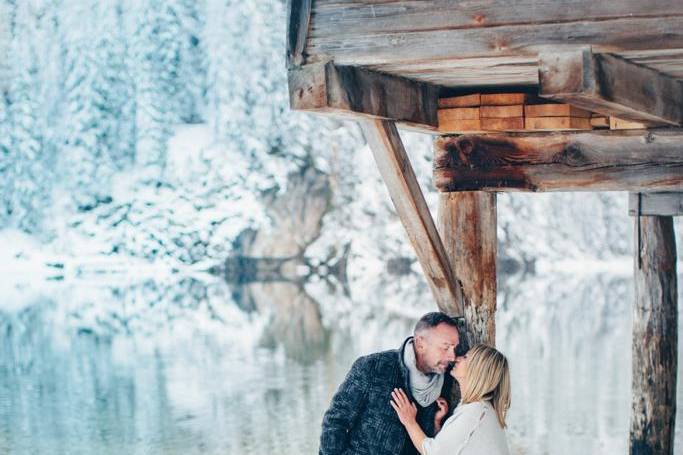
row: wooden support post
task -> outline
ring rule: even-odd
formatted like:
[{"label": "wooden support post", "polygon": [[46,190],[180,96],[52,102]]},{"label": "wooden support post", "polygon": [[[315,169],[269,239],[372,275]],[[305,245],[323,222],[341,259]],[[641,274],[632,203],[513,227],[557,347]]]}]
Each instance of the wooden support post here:
[{"label": "wooden support post", "polygon": [[440,193],[438,219],[438,226],[451,266],[462,285],[469,342],[475,344],[480,342],[495,345],[496,275],[497,230],[496,199],[495,193],[476,192]]},{"label": "wooden support post", "polygon": [[438,308],[442,311],[453,316],[463,316],[461,287],[452,270],[445,250],[397,130],[393,122],[381,120],[363,120],[359,122],[373,154],[381,175],[388,189],[391,199],[406,230],[436,301]]},{"label": "wooden support post", "polygon": [[611,54],[594,54],[589,46],[568,52],[540,53],[539,60],[540,96],[574,105],[600,114],[656,124],[668,124],[676,126],[683,124],[683,84],[675,78]]},{"label": "wooden support post", "polygon": [[683,191],[683,129],[659,129],[647,131],[627,130],[550,133],[533,133],[475,134],[456,137],[440,137],[434,140],[434,185],[441,191]]},{"label": "wooden support post", "polygon": [[673,454],[676,402],[677,356],[677,297],[676,248],[672,217],[652,216],[637,216],[635,220],[636,257],[635,264],[635,302],[633,314],[632,369],[632,389],[633,397],[630,436],[630,455]]}]

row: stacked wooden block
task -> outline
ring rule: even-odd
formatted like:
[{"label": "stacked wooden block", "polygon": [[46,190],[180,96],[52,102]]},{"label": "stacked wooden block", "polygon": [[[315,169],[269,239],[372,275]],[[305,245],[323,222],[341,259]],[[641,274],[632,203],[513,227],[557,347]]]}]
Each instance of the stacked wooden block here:
[{"label": "stacked wooden block", "polygon": [[567,104],[538,104],[536,105],[525,105],[525,130],[538,130],[542,131],[553,130],[588,130],[592,129],[591,118],[591,112],[583,110]]},{"label": "stacked wooden block", "polygon": [[439,126],[439,132],[444,133],[459,132],[524,130],[524,101],[527,94],[519,93],[512,94],[474,94],[440,99],[438,112]]},{"label": "stacked wooden block", "polygon": [[525,93],[498,93],[496,94],[473,94],[439,99],[438,115],[439,125],[438,132],[444,134],[495,131],[541,131],[586,130],[605,128],[617,129],[646,128],[643,124],[610,117],[580,109],[568,104],[548,103]]}]

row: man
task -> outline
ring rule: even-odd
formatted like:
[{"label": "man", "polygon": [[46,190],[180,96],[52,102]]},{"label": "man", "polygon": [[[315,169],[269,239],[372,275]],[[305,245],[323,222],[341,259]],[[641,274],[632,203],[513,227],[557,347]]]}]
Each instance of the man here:
[{"label": "man", "polygon": [[451,376],[446,373],[455,360],[455,351],[460,339],[456,321],[444,313],[435,312],[424,315],[416,324],[413,337],[407,338],[400,349],[376,353],[357,359],[332,400],[330,407],[324,415],[319,455],[408,455],[419,454],[411,442],[404,428],[390,404],[392,389],[401,387],[418,408],[417,420],[428,436],[433,437],[435,433],[435,416],[444,417],[449,406],[441,397],[449,398],[452,382]]}]

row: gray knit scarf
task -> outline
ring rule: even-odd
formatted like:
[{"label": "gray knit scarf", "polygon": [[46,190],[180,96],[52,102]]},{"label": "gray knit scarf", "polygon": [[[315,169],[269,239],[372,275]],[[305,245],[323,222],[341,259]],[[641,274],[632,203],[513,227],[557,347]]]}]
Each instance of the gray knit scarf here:
[{"label": "gray knit scarf", "polygon": [[440,395],[444,382],[444,375],[435,373],[425,374],[418,369],[416,363],[416,356],[414,346],[414,340],[410,340],[405,344],[404,355],[404,362],[409,371],[411,391],[414,398],[422,407],[426,407],[433,403]]}]

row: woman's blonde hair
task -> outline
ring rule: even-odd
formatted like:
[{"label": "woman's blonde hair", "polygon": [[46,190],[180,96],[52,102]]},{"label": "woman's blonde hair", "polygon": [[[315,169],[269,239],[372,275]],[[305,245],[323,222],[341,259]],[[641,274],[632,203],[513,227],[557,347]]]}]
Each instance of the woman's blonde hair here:
[{"label": "woman's blonde hair", "polygon": [[494,348],[484,344],[477,344],[467,352],[468,364],[465,380],[465,387],[462,391],[462,403],[470,403],[485,400],[490,401],[496,413],[501,427],[505,427],[505,417],[511,402],[511,393],[510,376],[508,362],[504,355]]}]

